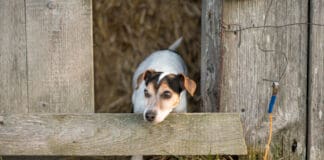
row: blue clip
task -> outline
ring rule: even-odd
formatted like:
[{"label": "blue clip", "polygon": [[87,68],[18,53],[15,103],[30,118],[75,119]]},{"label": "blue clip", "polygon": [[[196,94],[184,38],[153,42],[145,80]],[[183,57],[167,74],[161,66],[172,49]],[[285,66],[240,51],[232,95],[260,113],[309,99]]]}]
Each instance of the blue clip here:
[{"label": "blue clip", "polygon": [[273,112],[273,109],[275,104],[276,98],[279,88],[279,82],[273,82],[272,86],[273,90],[272,91],[272,95],[269,105],[268,112],[269,114]]},{"label": "blue clip", "polygon": [[276,95],[272,95],[271,99],[269,104],[268,113],[272,113],[275,103],[277,95],[276,97]]}]

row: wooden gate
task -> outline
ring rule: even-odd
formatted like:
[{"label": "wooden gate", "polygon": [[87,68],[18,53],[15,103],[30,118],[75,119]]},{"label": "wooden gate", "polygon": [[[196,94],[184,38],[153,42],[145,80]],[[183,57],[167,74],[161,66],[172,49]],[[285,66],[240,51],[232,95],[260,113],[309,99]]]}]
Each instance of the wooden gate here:
[{"label": "wooden gate", "polygon": [[[246,153],[245,143],[242,137],[243,131],[248,149],[248,156],[242,156],[241,159],[261,159],[268,134],[267,108],[271,94],[271,83],[264,79],[280,81],[280,88],[277,105],[274,112],[274,135],[271,147],[271,159],[309,159],[316,160],[324,157],[324,123],[322,115],[324,108],[323,92],[324,32],[324,2],[320,0],[289,0],[285,1],[275,0],[262,1],[258,0],[225,0],[204,0],[202,16],[202,43],[201,90],[203,102],[203,112],[239,112],[240,114],[230,113],[178,114],[172,115],[160,127],[153,127],[142,122],[140,115],[128,114],[94,114],[92,33],[92,0],[86,0],[11,0],[0,0],[0,151],[0,155],[94,155],[169,154],[228,154],[241,155]],[[162,135],[170,131],[173,138],[170,142],[152,149],[143,147],[169,140],[169,136]],[[141,139],[146,135],[155,135],[162,139],[154,138],[145,141]],[[243,130],[239,121],[243,121]],[[181,137],[176,135],[186,135]]]},{"label": "wooden gate", "polygon": [[[74,155],[79,156],[130,155],[138,154],[145,155],[161,155],[230,154],[239,155],[247,153],[240,121],[239,114],[235,113],[213,114],[178,114],[172,115],[162,124],[153,126],[144,122],[141,114],[114,114],[94,113],[92,26],[92,0],[86,0],[16,0],[12,1],[0,0],[0,89],[0,155],[55,156],[65,155],[70,156]],[[213,133],[218,130],[218,134]]]}]

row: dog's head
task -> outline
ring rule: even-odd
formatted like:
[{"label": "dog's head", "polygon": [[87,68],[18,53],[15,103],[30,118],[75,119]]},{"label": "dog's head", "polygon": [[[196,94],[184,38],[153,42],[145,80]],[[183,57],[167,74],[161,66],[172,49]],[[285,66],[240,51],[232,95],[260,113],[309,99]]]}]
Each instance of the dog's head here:
[{"label": "dog's head", "polygon": [[[192,97],[196,89],[196,83],[192,80],[183,74],[174,74],[159,72],[152,70],[147,70],[138,77],[137,82],[138,87],[144,80],[145,85],[144,89],[139,92],[143,92],[144,99],[145,103],[145,110],[143,114],[145,120],[154,123],[158,123],[163,121],[172,110],[178,106],[180,102],[181,94],[186,90]],[[137,89],[142,89],[141,87]]]}]

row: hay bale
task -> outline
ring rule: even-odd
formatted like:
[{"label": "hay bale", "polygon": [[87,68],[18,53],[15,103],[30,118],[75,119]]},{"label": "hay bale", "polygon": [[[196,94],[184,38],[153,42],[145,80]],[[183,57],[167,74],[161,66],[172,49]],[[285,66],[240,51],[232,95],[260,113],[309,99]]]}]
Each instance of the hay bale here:
[{"label": "hay bale", "polygon": [[[184,42],[180,47],[178,51],[187,63],[190,75],[195,81],[199,83],[200,77],[200,29],[201,1],[169,0],[146,1],[140,0],[129,0],[125,1],[115,0],[93,0],[94,37],[95,87],[95,94],[96,112],[131,112],[131,83],[132,75],[139,63],[148,55],[154,51],[166,48],[180,36],[184,36]],[[199,92],[195,97],[190,100],[190,106],[199,106]],[[192,112],[198,109],[190,107]]]}]

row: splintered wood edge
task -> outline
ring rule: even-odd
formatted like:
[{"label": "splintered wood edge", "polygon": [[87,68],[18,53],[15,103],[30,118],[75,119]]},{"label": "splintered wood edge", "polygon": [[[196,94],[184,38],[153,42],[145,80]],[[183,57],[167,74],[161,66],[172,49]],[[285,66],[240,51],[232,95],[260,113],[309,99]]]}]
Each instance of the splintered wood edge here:
[{"label": "splintered wood edge", "polygon": [[94,155],[98,156],[111,155],[213,155],[218,154],[225,155],[242,155],[247,154],[247,151],[243,135],[243,131],[239,114],[233,113],[198,113],[172,114],[168,116],[166,120],[161,123],[154,125],[144,121],[141,114],[124,114],[96,113],[94,114],[0,114],[2,121],[0,125],[0,155],[72,155],[87,156]]}]

